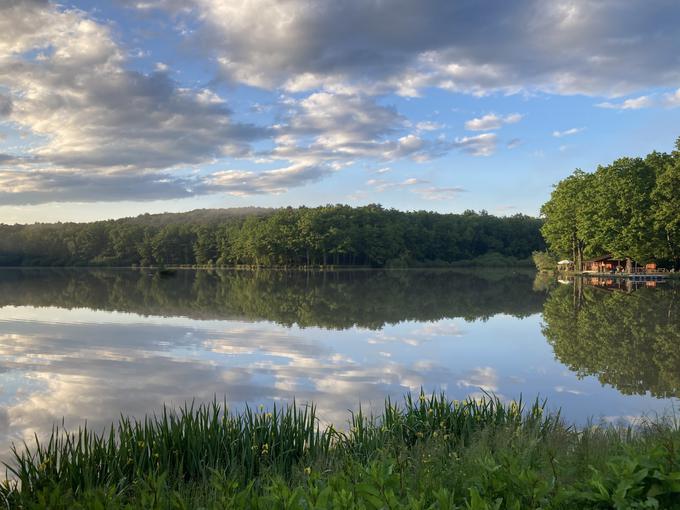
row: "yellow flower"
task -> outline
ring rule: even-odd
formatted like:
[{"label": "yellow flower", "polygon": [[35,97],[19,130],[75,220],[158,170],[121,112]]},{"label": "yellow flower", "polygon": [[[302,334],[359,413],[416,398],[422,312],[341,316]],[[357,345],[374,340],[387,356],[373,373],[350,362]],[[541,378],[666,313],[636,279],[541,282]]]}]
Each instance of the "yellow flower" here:
[{"label": "yellow flower", "polygon": [[310,475],[311,473],[311,467],[306,467],[304,468],[304,472],[306,475]]},{"label": "yellow flower", "polygon": [[260,412],[262,412],[264,409],[264,405],[262,404],[260,404],[259,407]]},{"label": "yellow flower", "polygon": [[423,436],[423,433],[421,432],[416,432],[416,436],[420,438],[424,437]]}]

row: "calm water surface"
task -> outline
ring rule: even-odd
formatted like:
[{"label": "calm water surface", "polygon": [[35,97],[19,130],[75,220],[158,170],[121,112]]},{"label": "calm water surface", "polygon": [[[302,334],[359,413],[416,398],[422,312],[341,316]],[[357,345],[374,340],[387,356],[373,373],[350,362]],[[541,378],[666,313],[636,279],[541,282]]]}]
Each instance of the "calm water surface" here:
[{"label": "calm water surface", "polygon": [[680,288],[669,284],[633,290],[594,287],[588,281],[566,284],[534,279],[534,273],[427,271],[378,271],[307,273],[216,271],[180,271],[177,276],[164,278],[133,270],[0,269],[0,460],[6,459],[9,445],[47,432],[64,418],[68,428],[86,422],[99,429],[123,414],[141,416],[168,404],[225,398],[234,407],[289,401],[315,401],[322,419],[344,425],[348,412],[360,403],[379,406],[387,395],[399,396],[408,391],[446,390],[449,397],[459,399],[486,391],[507,399],[540,395],[571,420],[583,423],[589,419],[621,421],[670,409],[680,392]]}]

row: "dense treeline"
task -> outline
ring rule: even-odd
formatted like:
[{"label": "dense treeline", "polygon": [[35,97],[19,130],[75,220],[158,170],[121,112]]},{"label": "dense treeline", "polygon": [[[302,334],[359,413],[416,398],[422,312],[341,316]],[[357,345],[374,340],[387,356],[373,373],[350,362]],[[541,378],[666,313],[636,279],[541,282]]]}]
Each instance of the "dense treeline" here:
[{"label": "dense treeline", "polygon": [[621,158],[606,166],[599,166],[595,172],[589,174],[578,169],[570,176],[557,184],[548,202],[540,210],[545,218],[542,232],[550,251],[559,258],[570,258],[575,261],[578,269],[583,258],[611,254],[617,258],[627,258],[643,263],[654,261],[680,269],[680,137],[671,154],[654,152],[643,158]]},{"label": "dense treeline", "polygon": [[0,306],[28,306],[94,309],[160,316],[182,316],[197,319],[265,320],[288,326],[340,329],[355,327],[378,329],[405,321],[433,321],[459,317],[468,320],[485,320],[497,314],[524,317],[541,312],[545,295],[532,290],[532,272],[486,271],[482,274],[477,272],[444,270],[384,271],[290,271],[182,270],[174,277],[149,276],[145,270],[48,268],[0,269]]},{"label": "dense treeline", "polygon": [[0,266],[148,266],[153,265],[248,266],[289,266],[356,265],[378,267],[401,267],[417,265],[444,265],[481,258],[489,265],[528,259],[533,251],[544,247],[540,232],[541,220],[521,215],[502,217],[468,211],[462,214],[441,214],[423,211],[404,212],[373,205],[355,208],[341,205],[314,208],[248,209],[205,211],[167,215],[146,215],[134,218],[80,224],[68,223],[0,226]]}]

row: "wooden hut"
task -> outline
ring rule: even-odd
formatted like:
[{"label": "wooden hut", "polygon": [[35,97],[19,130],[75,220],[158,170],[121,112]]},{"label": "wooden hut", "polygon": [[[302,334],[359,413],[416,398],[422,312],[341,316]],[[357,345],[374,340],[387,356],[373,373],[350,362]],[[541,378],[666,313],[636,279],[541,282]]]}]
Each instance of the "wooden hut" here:
[{"label": "wooden hut", "polygon": [[608,273],[621,272],[625,270],[627,261],[626,259],[620,259],[614,258],[610,253],[593,259],[587,260],[583,262],[583,272],[600,273]]}]

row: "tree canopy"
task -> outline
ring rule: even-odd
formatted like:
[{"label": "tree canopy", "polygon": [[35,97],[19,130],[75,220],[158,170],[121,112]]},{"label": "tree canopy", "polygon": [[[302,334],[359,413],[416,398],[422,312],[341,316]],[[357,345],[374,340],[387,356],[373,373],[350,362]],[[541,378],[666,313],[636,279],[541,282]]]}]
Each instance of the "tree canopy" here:
[{"label": "tree canopy", "polygon": [[607,166],[599,166],[592,174],[578,170],[555,186],[550,198],[540,210],[545,222],[541,230],[550,251],[559,258],[572,258],[579,266],[584,257],[610,254],[617,258],[630,258],[641,263],[652,262],[668,263],[680,268],[680,137],[674,150],[671,154],[653,152],[642,158],[621,157]]}]

